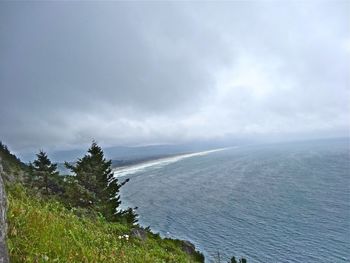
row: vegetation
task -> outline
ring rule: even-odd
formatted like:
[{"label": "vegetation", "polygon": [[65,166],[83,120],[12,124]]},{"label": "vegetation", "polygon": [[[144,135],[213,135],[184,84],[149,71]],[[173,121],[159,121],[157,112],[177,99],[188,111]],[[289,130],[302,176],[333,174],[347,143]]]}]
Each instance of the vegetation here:
[{"label": "vegetation", "polygon": [[[102,150],[94,141],[86,154],[74,164],[65,164],[73,172],[73,176],[58,175],[57,165],[52,163],[45,152],[41,151],[37,154],[37,159],[27,167],[0,142],[0,151],[1,163],[5,169],[4,178],[6,182],[9,205],[8,216],[8,244],[11,262],[123,262],[127,263],[150,262],[204,262],[204,255],[194,250],[190,252],[186,249],[186,242],[172,239],[162,239],[159,235],[137,225],[137,216],[132,208],[123,211],[119,209],[120,201],[119,190],[127,181],[120,183],[113,176],[111,169],[111,161],[106,160]],[[132,232],[136,229],[142,230],[145,236],[141,238]],[[15,171],[18,178],[8,180]],[[239,262],[247,263],[243,257]],[[233,256],[231,263],[237,262]]]},{"label": "vegetation", "polygon": [[239,259],[239,260],[238,262],[234,256],[233,256],[230,261],[230,262],[227,263],[247,263],[247,260],[244,258]]},{"label": "vegetation", "polygon": [[157,235],[148,232],[145,241],[130,236],[130,226],[125,224],[108,222],[103,216],[93,219],[76,215],[73,210],[68,210],[59,202],[52,200],[39,199],[31,194],[20,185],[8,186],[9,207],[8,216],[9,225],[8,234],[8,244],[11,262],[85,262],[121,262],[126,263],[151,262],[202,262],[201,254],[188,255],[181,250],[181,240],[162,239]]},{"label": "vegetation", "polygon": [[0,140],[0,160],[2,160],[2,166],[5,173],[4,174],[4,179],[11,182],[23,180],[23,174],[25,170],[26,172],[27,166],[20,161],[15,155],[11,153],[5,144],[3,144]]},{"label": "vegetation", "polygon": [[55,184],[55,179],[59,174],[57,170],[57,164],[53,164],[49,159],[46,153],[41,150],[37,155],[37,159],[32,163],[29,164],[29,168],[30,174],[28,182],[32,187],[36,187],[38,190],[47,195],[50,193],[57,193],[57,184]]},{"label": "vegetation", "polygon": [[66,162],[65,166],[73,172],[78,183],[81,187],[77,189],[81,194],[77,206],[85,207],[93,207],[96,211],[101,213],[108,221],[115,222],[124,222],[132,225],[137,222],[135,214],[131,208],[125,211],[119,211],[118,209],[121,203],[119,194],[119,190],[122,185],[126,183],[126,181],[121,184],[118,181],[113,175],[111,167],[111,160],[107,161],[104,157],[102,149],[98,146],[96,142],[93,142],[86,155],[77,161],[75,165],[70,164]]}]

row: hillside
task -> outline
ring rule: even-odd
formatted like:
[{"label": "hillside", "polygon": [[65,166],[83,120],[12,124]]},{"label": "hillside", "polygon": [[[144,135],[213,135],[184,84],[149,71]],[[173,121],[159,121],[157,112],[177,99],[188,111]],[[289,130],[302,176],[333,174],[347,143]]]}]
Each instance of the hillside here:
[{"label": "hillside", "polygon": [[[28,167],[24,164],[1,143],[0,154],[0,164],[3,168],[1,175],[6,185],[8,209],[7,214],[8,228],[7,235],[7,242],[10,262],[128,262],[132,263],[143,262],[205,262],[202,254],[196,251],[193,245],[186,241],[165,239],[137,225],[109,222],[101,215],[91,212],[87,212],[75,207],[68,207],[58,195],[43,196],[37,190],[26,183],[29,176]],[[0,230],[4,231],[4,226]]]},{"label": "hillside", "polygon": [[3,176],[5,181],[10,182],[15,182],[15,181],[19,182],[24,180],[25,174],[28,167],[18,158],[13,154],[9,151],[8,147],[0,141],[0,160],[3,171]]},{"label": "hillside", "polygon": [[187,255],[182,249],[183,242],[178,240],[162,239],[157,235],[147,231],[143,240],[131,233],[132,229],[125,225],[116,223],[110,223],[101,218],[95,220],[85,217],[79,217],[72,211],[67,210],[63,205],[56,201],[50,200],[41,200],[28,194],[22,186],[11,186],[8,192],[9,207],[8,216],[9,223],[8,236],[8,245],[11,262],[128,262],[132,263],[145,262],[203,262],[200,254]]}]

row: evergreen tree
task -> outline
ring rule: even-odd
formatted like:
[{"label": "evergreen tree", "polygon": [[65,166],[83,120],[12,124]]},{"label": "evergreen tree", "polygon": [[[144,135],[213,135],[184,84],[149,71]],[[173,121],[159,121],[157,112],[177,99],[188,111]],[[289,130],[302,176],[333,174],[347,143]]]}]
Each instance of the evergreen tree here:
[{"label": "evergreen tree", "polygon": [[41,150],[40,151],[37,155],[37,159],[34,162],[29,164],[30,171],[31,177],[31,181],[32,185],[38,187],[40,191],[41,190],[45,190],[44,191],[45,194],[49,194],[51,189],[51,192],[55,192],[54,181],[55,181],[55,177],[58,176],[57,165],[52,163],[45,152]]},{"label": "evergreen tree", "polygon": [[[84,187],[87,191],[91,193],[90,195],[81,196],[80,200],[89,197],[89,200],[81,200],[81,202],[94,207],[98,211],[103,214],[108,221],[119,221],[123,220],[123,217],[131,216],[130,210],[122,211],[117,211],[121,203],[119,193],[120,187],[126,183],[127,181],[120,184],[117,178],[114,177],[111,167],[111,160],[106,160],[102,150],[94,140],[91,146],[88,150],[88,152],[84,157],[80,159],[73,165],[66,162],[64,165],[74,173],[79,184]],[[135,221],[136,215],[133,215],[133,220],[129,219],[128,221]]]},{"label": "evergreen tree", "polygon": [[121,217],[119,221],[126,224],[132,225],[136,224],[138,220],[137,217],[138,216],[135,211],[137,208],[138,207],[133,208],[135,209],[129,208],[123,211],[121,211]]}]

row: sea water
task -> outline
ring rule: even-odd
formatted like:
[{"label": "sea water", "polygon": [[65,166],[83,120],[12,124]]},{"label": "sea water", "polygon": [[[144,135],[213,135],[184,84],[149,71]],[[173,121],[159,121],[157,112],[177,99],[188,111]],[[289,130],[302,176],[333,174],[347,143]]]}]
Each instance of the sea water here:
[{"label": "sea water", "polygon": [[173,162],[163,162],[159,160],[152,165],[136,169],[130,166],[130,173],[124,170],[121,179],[130,178],[130,180],[122,189],[121,195],[125,205],[138,207],[139,221],[143,226],[150,226],[153,231],[158,232],[163,236],[189,240],[205,255],[207,262],[213,262],[219,253],[222,262],[227,262],[231,256],[244,257],[251,263],[260,262],[350,262],[350,152],[348,139],[334,139],[235,147],[179,159]]}]

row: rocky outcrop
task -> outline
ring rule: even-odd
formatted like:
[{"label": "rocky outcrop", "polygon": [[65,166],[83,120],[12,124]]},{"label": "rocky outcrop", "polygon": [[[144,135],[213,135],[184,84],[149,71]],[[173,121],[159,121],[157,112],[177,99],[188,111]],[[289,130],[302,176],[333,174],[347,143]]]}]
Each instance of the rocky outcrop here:
[{"label": "rocky outcrop", "polygon": [[186,253],[190,255],[192,255],[196,253],[196,250],[195,245],[190,242],[186,240],[183,240],[182,243],[182,250]]},{"label": "rocky outcrop", "polygon": [[145,229],[139,228],[133,228],[132,230],[131,228],[130,236],[136,238],[137,238],[143,241],[146,240],[147,236],[147,231]]},{"label": "rocky outcrop", "polygon": [[6,218],[7,201],[6,198],[4,183],[2,178],[4,174],[3,169],[1,162],[1,156],[0,159],[0,263],[8,263],[9,261],[6,242],[7,227]]},{"label": "rocky outcrop", "polygon": [[185,240],[181,240],[181,245],[182,251],[183,251],[187,254],[195,258],[196,260],[197,261],[202,262],[204,263],[205,261],[204,255],[200,252],[196,250],[195,245],[193,244],[189,241]]}]

